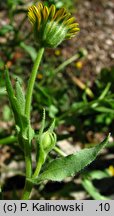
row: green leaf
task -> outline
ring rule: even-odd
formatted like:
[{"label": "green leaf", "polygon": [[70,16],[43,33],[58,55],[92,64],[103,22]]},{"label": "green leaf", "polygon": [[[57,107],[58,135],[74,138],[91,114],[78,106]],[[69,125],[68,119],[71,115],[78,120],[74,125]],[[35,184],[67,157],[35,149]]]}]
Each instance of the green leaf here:
[{"label": "green leaf", "polygon": [[36,50],[31,46],[29,45],[27,45],[23,42],[21,42],[20,45],[30,56],[33,62],[35,61],[37,54]]},{"label": "green leaf", "polygon": [[20,115],[19,116],[20,108],[19,104],[15,96],[12,85],[10,80],[9,75],[8,69],[6,69],[5,72],[5,77],[6,87],[9,99],[13,112],[15,119],[16,124],[19,125],[21,124]]},{"label": "green leaf", "polygon": [[[9,77],[9,73],[7,69],[5,71],[5,75],[6,87],[8,95],[11,105],[14,115],[16,124],[20,126],[21,128],[22,124],[21,111],[21,110],[19,101],[17,100],[19,97],[20,93],[18,91],[17,95],[18,93],[18,98],[16,98],[14,93],[12,85]],[[19,88],[18,89],[19,91]]]},{"label": "green leaf", "polygon": [[21,133],[20,131],[22,138],[23,136],[23,139],[27,141],[27,139],[29,143],[30,143],[34,136],[34,131],[29,123],[28,118],[24,115],[20,115],[21,123]]},{"label": "green leaf", "polygon": [[13,99],[15,95],[14,94],[13,88],[9,77],[9,72],[7,68],[5,70],[5,77],[6,87],[9,98],[11,105],[13,105]]},{"label": "green leaf", "polygon": [[92,198],[94,198],[94,200],[109,200],[109,198],[104,196],[100,194],[98,190],[96,189],[92,183],[88,178],[84,178],[82,181],[82,184],[85,190],[89,193]]},{"label": "green leaf", "polygon": [[[20,124],[16,125],[17,132],[18,136],[18,138],[20,145],[24,151],[25,147],[26,149],[25,145],[28,145],[29,144],[30,149],[31,147],[31,140],[33,139],[34,135],[34,131],[31,126],[29,122],[27,117],[25,115],[21,115],[20,113]],[[23,144],[24,142],[24,145]]]},{"label": "green leaf", "polygon": [[105,88],[102,92],[100,96],[99,97],[99,98],[101,101],[104,97],[105,99],[105,97],[109,91],[110,87],[111,87],[111,83],[110,82],[108,83],[107,84]]},{"label": "green leaf", "polygon": [[79,111],[84,109],[86,104],[83,102],[77,102],[72,104],[70,109],[72,110],[70,111],[78,111],[79,109]]},{"label": "green leaf", "polygon": [[93,109],[96,111],[106,113],[110,113],[114,114],[114,110],[112,109],[100,106]]},{"label": "green leaf", "polygon": [[0,87],[0,96],[3,95],[7,94],[6,93],[6,88],[4,87]]},{"label": "green leaf", "polygon": [[94,179],[98,179],[107,178],[111,176],[109,175],[108,172],[107,173],[105,169],[104,171],[99,170],[95,170],[90,172],[87,174],[91,177],[90,178]]},{"label": "green leaf", "polygon": [[55,118],[56,114],[58,113],[58,109],[56,107],[56,105],[55,107],[52,103],[49,107],[49,117],[51,118]]},{"label": "green leaf", "polygon": [[41,173],[37,179],[28,179],[35,184],[39,184],[41,181],[48,180],[57,181],[61,181],[67,177],[72,176],[74,176],[77,172],[81,171],[81,170],[92,162],[96,157],[102,148],[108,143],[109,137],[109,135],[103,142],[99,144],[94,147],[89,149],[85,149],[78,152],[74,154],[67,156],[63,158],[53,160],[51,163],[49,163],[43,173]]},{"label": "green leaf", "polygon": [[15,121],[17,125],[21,126],[21,117],[20,116],[21,112],[19,104],[16,97],[14,95],[13,99],[13,103],[12,104],[11,103],[13,112],[15,119]]},{"label": "green leaf", "polygon": [[48,129],[49,132],[53,132],[53,131],[55,127],[55,120],[54,118],[49,128]]},{"label": "green leaf", "polygon": [[7,33],[14,30],[13,27],[14,26],[9,25],[5,25],[1,27],[0,30],[0,36],[3,36]]},{"label": "green leaf", "polygon": [[9,106],[7,105],[6,104],[3,108],[3,118],[6,122],[7,121],[11,120],[11,110]]},{"label": "green leaf", "polygon": [[19,104],[20,110],[22,114],[24,114],[25,108],[25,97],[22,89],[19,82],[18,81],[17,79],[16,84],[16,97]]},{"label": "green leaf", "polygon": [[[11,105],[15,119],[17,132],[18,134],[18,138],[20,142],[19,142],[22,148],[23,148],[23,143],[22,139],[29,143],[30,144],[32,139],[34,135],[34,132],[30,125],[28,120],[26,116],[23,114],[24,113],[24,109],[25,101],[23,93],[19,84],[20,83],[16,83],[16,98],[15,96],[11,82],[9,76],[8,70],[6,68],[5,72],[5,76],[6,84],[7,91]],[[22,113],[22,109],[23,109],[23,113]]]}]

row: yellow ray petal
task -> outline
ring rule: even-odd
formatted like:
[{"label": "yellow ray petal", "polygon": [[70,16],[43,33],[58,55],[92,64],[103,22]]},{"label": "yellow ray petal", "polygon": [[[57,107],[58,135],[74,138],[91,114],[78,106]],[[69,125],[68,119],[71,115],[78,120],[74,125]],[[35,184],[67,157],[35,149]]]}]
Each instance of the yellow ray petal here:
[{"label": "yellow ray petal", "polygon": [[39,11],[43,10],[43,6],[41,2],[39,2],[37,6],[38,10],[41,10]]},{"label": "yellow ray petal", "polygon": [[77,32],[81,29],[79,28],[72,28],[70,31],[70,33]]},{"label": "yellow ray petal", "polygon": [[59,9],[55,14],[54,19],[55,20],[59,18],[64,15],[64,14],[66,10],[63,8]]},{"label": "yellow ray petal", "polygon": [[63,23],[61,22],[63,22],[64,25],[64,22],[68,20],[70,18],[71,14],[69,13],[67,13],[65,14],[64,15],[60,17],[59,22]]},{"label": "yellow ray petal", "polygon": [[34,24],[36,20],[36,18],[33,12],[31,11],[28,12],[28,17],[31,23]]},{"label": "yellow ray petal", "polygon": [[49,10],[48,10],[47,6],[44,6],[42,13],[43,15],[43,19],[46,21],[48,18],[49,14]]},{"label": "yellow ray petal", "polygon": [[49,10],[49,16],[51,20],[53,17],[54,17],[55,13],[56,10],[55,5],[51,5],[51,6]]},{"label": "yellow ray petal", "polygon": [[76,23],[72,23],[74,24],[71,24],[67,26],[69,28],[67,29],[77,28],[78,24]]},{"label": "yellow ray petal", "polygon": [[67,25],[71,24],[75,21],[75,17],[72,17],[67,20],[63,22],[65,23],[63,24]]}]

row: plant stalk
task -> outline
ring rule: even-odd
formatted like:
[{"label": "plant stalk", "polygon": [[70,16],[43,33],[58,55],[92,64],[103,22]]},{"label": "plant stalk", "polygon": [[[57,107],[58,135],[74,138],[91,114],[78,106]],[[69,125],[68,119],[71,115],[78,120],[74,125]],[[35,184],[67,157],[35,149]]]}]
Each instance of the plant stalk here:
[{"label": "plant stalk", "polygon": [[[24,191],[23,193],[22,200],[28,200],[30,196],[32,189],[33,185],[34,184],[30,182],[26,179]],[[37,176],[38,177],[40,171],[42,166],[42,162],[40,158],[39,159],[39,160],[36,167],[34,174],[33,173],[32,177],[34,180]]]},{"label": "plant stalk", "polygon": [[54,147],[54,151],[58,153],[59,155],[63,157],[67,156],[66,153],[65,153],[60,149],[58,147]]},{"label": "plant stalk", "polygon": [[[41,47],[38,52],[36,59],[34,63],[30,77],[28,84],[26,96],[25,113],[25,115],[27,116],[29,123],[30,121],[30,116],[31,106],[33,91],[35,81],[37,74],[37,73],[39,66],[40,63],[44,52],[44,49],[45,48]],[[26,172],[26,176],[25,185],[22,197],[22,200],[28,200],[30,196],[30,195],[33,185],[32,183],[28,182],[27,178],[31,178],[32,176],[32,165],[30,149],[29,143],[25,143],[25,156]]]},{"label": "plant stalk", "polygon": [[30,77],[28,84],[28,86],[26,96],[25,112],[26,115],[29,121],[30,121],[30,113],[31,107],[32,97],[34,85],[38,69],[39,65],[41,61],[42,55],[43,57],[44,49],[42,46],[39,50],[34,64],[33,67]]},{"label": "plant stalk", "polygon": [[33,184],[26,179],[25,185],[23,193],[21,200],[27,200],[31,197],[30,196],[32,190]]}]

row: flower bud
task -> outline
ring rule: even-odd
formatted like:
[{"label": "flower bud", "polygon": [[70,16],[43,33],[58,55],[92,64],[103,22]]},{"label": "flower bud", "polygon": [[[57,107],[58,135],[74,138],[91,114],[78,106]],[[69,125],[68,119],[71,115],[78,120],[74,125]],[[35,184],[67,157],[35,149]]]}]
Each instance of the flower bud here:
[{"label": "flower bud", "polygon": [[40,144],[45,152],[47,153],[52,150],[53,146],[54,147],[56,143],[56,134],[53,132],[47,131],[43,133],[40,138]]},{"label": "flower bud", "polygon": [[57,47],[64,39],[68,39],[71,38],[76,35],[76,34],[79,30],[78,23],[75,23],[75,18],[70,16],[72,15],[66,11],[64,8],[62,8],[57,11],[54,5],[52,5],[48,8],[47,6],[43,6],[42,3],[39,3],[37,7],[33,5],[34,6],[29,7],[28,12],[28,17],[33,27],[33,29],[36,41],[38,42],[40,46],[45,47],[52,47],[50,48]]}]

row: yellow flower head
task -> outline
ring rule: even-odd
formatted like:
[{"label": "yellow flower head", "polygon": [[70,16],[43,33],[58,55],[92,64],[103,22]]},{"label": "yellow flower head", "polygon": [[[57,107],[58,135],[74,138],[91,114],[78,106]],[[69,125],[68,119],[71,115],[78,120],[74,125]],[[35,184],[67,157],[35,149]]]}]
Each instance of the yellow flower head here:
[{"label": "yellow flower head", "polygon": [[67,12],[64,8],[62,8],[56,11],[56,9],[54,5],[52,5],[49,7],[45,6],[41,3],[39,3],[37,7],[33,5],[34,6],[29,7],[28,12],[28,17],[33,27],[33,29],[36,41],[41,45],[39,46],[48,47],[57,47],[64,39],[68,39],[74,37],[79,30],[78,23],[75,22],[75,18],[70,16],[72,15],[71,14]]}]

